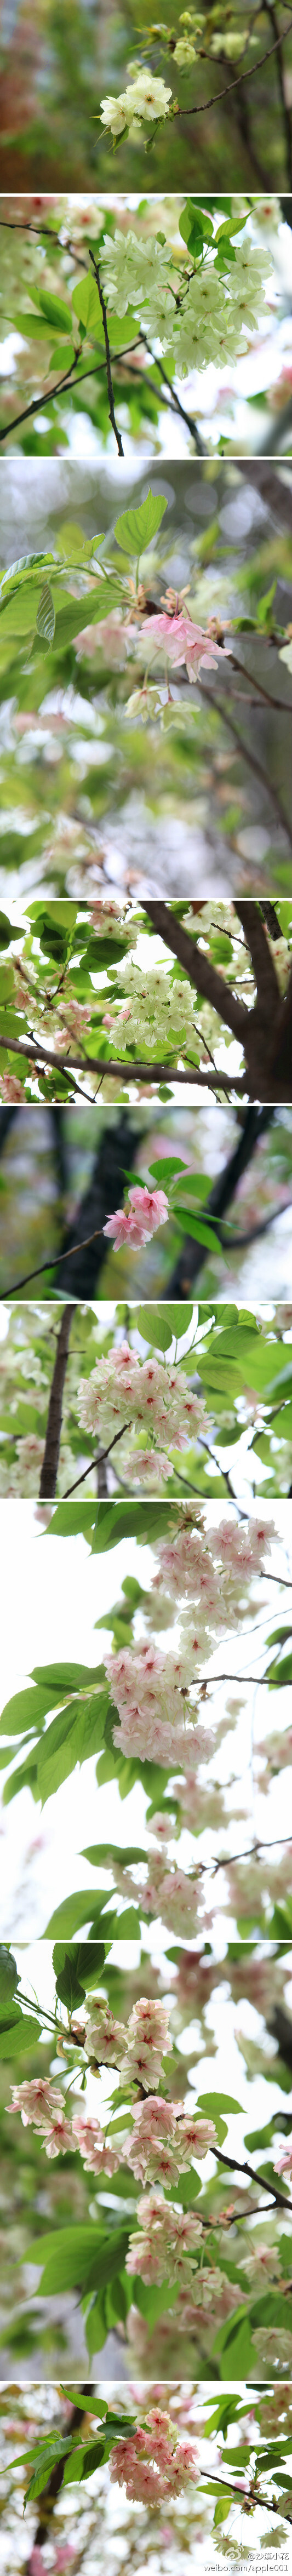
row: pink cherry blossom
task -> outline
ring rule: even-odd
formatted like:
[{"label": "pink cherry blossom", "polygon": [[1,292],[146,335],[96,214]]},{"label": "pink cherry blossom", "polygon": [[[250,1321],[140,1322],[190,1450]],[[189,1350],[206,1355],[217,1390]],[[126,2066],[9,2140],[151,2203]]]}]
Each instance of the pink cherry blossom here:
[{"label": "pink cherry blossom", "polygon": [[141,1246],[150,1239],[160,1225],[167,1221],[169,1213],[168,1198],[163,1190],[150,1191],[135,1185],[129,1192],[129,1213],[119,1208],[115,1215],[108,1219],[103,1228],[104,1235],[112,1238],[115,1248],[119,1249],[125,1240],[129,1240],[131,1248]]},{"label": "pink cherry blossom", "polygon": [[286,2139],[285,2145],[278,2151],[278,2155],[274,2156],[274,2169],[278,2174],[285,2173],[287,2176],[292,2173],[292,2137]]},{"label": "pink cherry blossom", "polygon": [[64,2104],[62,2092],[57,2092],[50,2078],[39,2077],[12,2087],[12,2100],[8,2108],[10,2115],[20,2109],[23,2125],[33,2124],[42,2128],[44,2119],[53,2117],[58,2113],[63,2114]]},{"label": "pink cherry blossom", "polygon": [[[0,1080],[0,1096],[3,1102],[12,1102],[16,1104],[23,1102],[25,1099],[25,1089],[23,1083],[15,1076],[7,1072],[3,1074]],[[41,2563],[43,2568],[43,2560]]]},{"label": "pink cherry blossom", "polygon": [[219,660],[223,659],[232,648],[223,647],[211,636],[203,632],[202,628],[195,624],[187,613],[181,613],[170,616],[163,611],[143,621],[143,634],[155,654],[164,649],[173,667],[185,663],[190,681],[194,682],[201,667],[213,670]]}]

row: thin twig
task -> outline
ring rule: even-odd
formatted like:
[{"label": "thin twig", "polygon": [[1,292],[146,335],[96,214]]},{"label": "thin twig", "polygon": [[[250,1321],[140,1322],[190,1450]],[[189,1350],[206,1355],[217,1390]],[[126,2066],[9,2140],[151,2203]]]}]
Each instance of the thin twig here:
[{"label": "thin twig", "polygon": [[131,1422],[123,1425],[120,1429],[114,1436],[107,1448],[103,1450],[99,1450],[98,1455],[90,1461],[87,1467],[80,1476],[70,1488],[66,1489],[62,1499],[68,1499],[86,1479],[87,1475],[94,1469],[104,1463],[110,1455],[112,1450],[121,1439],[125,1432],[131,1430],[132,1426]]},{"label": "thin twig", "polygon": [[106,363],[109,404],[109,416],[116,441],[119,456],[123,459],[124,453],[121,436],[116,422],[114,404],[114,398],[111,371],[111,365],[107,315],[103,291],[101,283],[99,264],[95,261],[93,253],[89,248],[89,253],[97,285],[102,317],[106,356]]},{"label": "thin twig", "polygon": [[[218,91],[202,104],[176,109],[176,113],[180,119],[191,116],[197,116],[208,111],[213,105],[218,106],[226,95],[230,97],[236,88],[241,85],[242,75],[240,73],[232,83],[228,82],[222,90]],[[275,39],[272,46],[266,49],[264,55],[260,57],[259,61],[243,74],[246,81],[256,77],[256,75],[270,57],[282,44],[282,34]],[[290,16],[285,32],[285,40],[288,35],[292,26],[292,16]]]}]

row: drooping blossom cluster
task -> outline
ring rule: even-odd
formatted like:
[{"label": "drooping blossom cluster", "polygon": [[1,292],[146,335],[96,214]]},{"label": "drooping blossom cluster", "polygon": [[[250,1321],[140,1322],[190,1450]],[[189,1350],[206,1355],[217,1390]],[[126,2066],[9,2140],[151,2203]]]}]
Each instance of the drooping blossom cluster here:
[{"label": "drooping blossom cluster", "polygon": [[184,1372],[170,1363],[163,1365],[154,1355],[142,1362],[135,1351],[131,1351],[126,1340],[97,1361],[88,1378],[80,1381],[77,1400],[77,1415],[81,1425],[105,1442],[111,1438],[121,1423],[130,1424],[138,1431],[143,1427],[159,1444],[169,1441],[173,1447],[183,1450],[193,1435],[207,1424],[203,1399],[193,1394]]},{"label": "drooping blossom cluster", "polygon": [[46,2151],[49,2158],[53,2159],[61,2152],[65,2153],[72,2148],[72,2132],[71,2121],[66,2119],[63,2094],[55,2089],[50,2079],[37,2078],[12,2087],[12,2102],[8,2107],[11,2115],[20,2109],[23,2126],[31,2125],[43,2135]]},{"label": "drooping blossom cluster", "polygon": [[125,2437],[121,2437],[112,2449],[110,2461],[110,2476],[113,2482],[125,2483],[128,2501],[157,2506],[168,2499],[175,2498],[191,2482],[197,2483],[198,2451],[191,2437],[184,2435],[178,2436],[176,2428],[169,2415],[156,2404],[149,2409],[143,2426],[138,2426]]},{"label": "drooping blossom cluster", "polygon": [[105,1236],[111,1238],[115,1249],[120,1249],[127,1241],[131,1248],[137,1248],[145,1244],[153,1235],[159,1227],[167,1221],[169,1213],[169,1203],[165,1192],[161,1189],[148,1190],[137,1185],[132,1186],[129,1191],[129,1210],[119,1209],[107,1220],[102,1230]]},{"label": "drooping blossom cluster", "polygon": [[[113,1863],[115,1885],[119,1893],[140,1903],[143,1916],[158,1918],[182,1938],[191,1937],[197,1925],[197,1891],[194,1879],[186,1873],[180,1865],[163,1859],[161,1852],[155,1852],[149,1863],[147,1876],[142,1884],[141,1878],[136,1878],[118,1862]],[[182,1792],[180,1783],[180,1799],[182,1805]]]},{"label": "drooping blossom cluster", "polygon": [[201,1754],[209,1750],[208,1736],[202,1723],[194,1732],[195,1709],[186,1700],[194,1678],[196,1646],[189,1621],[189,1633],[183,1636],[181,1649],[176,1654],[164,1652],[140,1639],[133,1648],[127,1647],[111,1655],[106,1653],[104,1660],[113,1697],[118,1708],[120,1725],[114,1732],[114,1740],[123,1752],[168,1761],[170,1753],[179,1761],[184,1757],[186,1739],[185,1726],[187,1716],[192,1722],[192,1748],[194,1769]]},{"label": "drooping blossom cluster", "polygon": [[147,659],[151,661],[160,653],[173,668],[185,665],[190,683],[195,682],[202,668],[212,672],[216,671],[218,662],[222,662],[231,651],[231,647],[227,645],[222,646],[210,631],[205,631],[195,623],[189,614],[180,612],[171,616],[163,610],[143,621],[143,647],[145,640]]},{"label": "drooping blossom cluster", "polygon": [[162,2190],[153,2186],[139,2201],[137,2206],[138,2230],[130,2240],[126,2260],[126,2269],[132,2275],[138,2274],[146,2282],[159,2284],[171,2275],[173,2279],[193,2283],[192,2254],[202,2247],[202,2223],[192,2211],[185,2212],[164,2200]]},{"label": "drooping blossom cluster", "polygon": [[133,2114],[133,2133],[126,2139],[127,2159],[136,2178],[143,2183],[162,2182],[166,2187],[177,2180],[180,2172],[187,2170],[193,2157],[201,2161],[216,2142],[215,2124],[197,2113],[183,2112],[172,2102],[166,2101],[160,2096],[148,2096],[147,2101],[135,2104]]},{"label": "drooping blossom cluster", "polygon": [[115,2064],[123,2076],[130,2084],[137,2082],[149,2093],[159,2084],[162,2068],[162,2057],[169,2044],[169,2018],[167,2005],[162,2001],[157,2001],[141,1996],[133,2008],[127,2025],[117,2022],[107,2006],[93,1997],[91,2006],[85,2017],[86,2027],[85,2052],[91,2062]]}]

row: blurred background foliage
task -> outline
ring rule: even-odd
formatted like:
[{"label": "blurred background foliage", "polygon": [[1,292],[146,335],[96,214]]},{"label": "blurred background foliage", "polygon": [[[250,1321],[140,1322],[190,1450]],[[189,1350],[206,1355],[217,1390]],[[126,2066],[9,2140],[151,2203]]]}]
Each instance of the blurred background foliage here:
[{"label": "blurred background foliage", "polygon": [[[292,616],[291,468],[208,462],[151,466],[152,490],[165,495],[168,506],[159,545],[144,559],[152,594],[158,603],[165,580],[180,590],[188,582],[198,620],[238,618],[246,622],[235,638],[243,676],[219,665],[216,679],[192,690],[181,672],[172,683],[174,710],[163,708],[163,730],[157,722],[125,724],[125,701],[144,661],[124,666],[114,617],[104,632],[91,626],[67,648],[52,649],[45,663],[36,637],[29,648],[6,635],[0,646],[0,898],[33,895],[45,878],[49,893],[86,894],[110,887],[175,894],[182,875],[186,892],[222,895],[268,886],[285,895],[291,887],[291,726],[286,716],[292,701],[292,678],[277,649],[277,630],[289,627]],[[117,504],[145,498],[149,474],[109,464],[97,479],[95,466],[40,456],[33,460],[4,460],[0,480],[0,545],[3,566],[35,548],[57,546],[63,524],[77,519],[83,535],[92,538],[99,521],[112,540]],[[269,696],[259,711],[252,685],[257,676]],[[273,798],[278,796],[287,816],[287,834]]]},{"label": "blurred background foliage", "polygon": [[[68,185],[84,189],[96,182],[107,187],[112,162],[101,130],[94,122],[101,95],[124,89],[129,59],[133,58],[138,31],[149,57],[152,21],[150,0],[124,0],[82,0],[34,0],[33,20],[27,0],[5,0],[2,16],[3,122],[2,167],[4,186],[58,186],[61,166]],[[276,31],[283,35],[286,87],[280,79],[276,54],[257,71],[252,85],[243,78],[233,98],[216,105],[216,96],[238,68],[227,62],[223,51],[219,60],[203,61],[198,56],[193,67],[193,94],[196,101],[215,100],[207,115],[186,119],[175,127],[175,185],[197,183],[221,185],[222,171],[232,185],[286,186],[289,181],[289,81],[291,69],[291,41],[287,8],[278,6],[275,12]],[[154,184],[172,185],[174,140],[173,129],[160,131],[151,164]],[[122,143],[120,158],[121,185],[139,186],[145,165],[140,143]],[[176,74],[173,90],[184,110],[187,87],[169,51],[163,53],[152,38],[150,57],[152,70]],[[259,31],[256,23],[259,64],[269,45],[270,9],[261,11]],[[237,8],[232,14],[233,24],[246,27],[258,14]],[[180,9],[176,0],[170,34],[179,35]],[[215,9],[214,24],[217,30],[218,14]]]},{"label": "blurred background foliage", "polygon": [[[288,1110],[236,1112],[226,1108],[164,1108],[124,1111],[89,1108],[44,1109],[38,1108],[4,1109],[0,1112],[1,1179],[0,1202],[1,1221],[0,1274],[2,1298],[22,1273],[47,1260],[48,1269],[41,1282],[32,1278],[28,1293],[77,1295],[86,1298],[96,1293],[115,1299],[167,1297],[176,1286],[183,1297],[189,1295],[193,1279],[202,1274],[204,1297],[244,1298],[289,1298],[291,1284],[292,1112]],[[86,1253],[63,1262],[63,1251],[104,1223],[110,1204],[115,1208],[126,1195],[125,1171],[133,1167],[145,1177],[155,1158],[178,1152],[191,1169],[208,1176],[211,1189],[218,1178],[225,1188],[226,1165],[244,1141],[245,1169],[238,1181],[233,1169],[227,1215],[231,1233],[226,1238],[227,1249],[211,1256],[188,1235],[181,1243],[173,1216],[140,1252],[115,1252],[102,1236]],[[49,1258],[61,1253],[57,1269],[49,1277]]]}]

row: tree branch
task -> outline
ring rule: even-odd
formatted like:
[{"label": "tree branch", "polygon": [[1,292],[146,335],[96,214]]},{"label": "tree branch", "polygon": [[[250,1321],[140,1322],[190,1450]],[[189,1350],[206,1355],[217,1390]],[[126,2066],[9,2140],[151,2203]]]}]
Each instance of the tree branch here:
[{"label": "tree branch", "polygon": [[69,1348],[69,1344],[72,1321],[75,1314],[75,1305],[68,1303],[64,1309],[58,1339],[50,1396],[46,1437],[39,1489],[40,1499],[55,1496],[59,1456],[62,1421],[62,1403]]},{"label": "tree branch", "polygon": [[[180,108],[175,111],[180,119],[191,116],[197,116],[207,112],[211,107],[219,105],[225,96],[231,97],[233,90],[238,88],[242,81],[242,74],[239,74],[232,83],[228,82],[225,87],[199,106],[198,105],[190,106],[184,109]],[[282,44],[282,34],[275,39],[272,46],[268,47],[257,63],[244,72],[245,82],[254,78],[271,56]],[[285,39],[289,33],[292,26],[292,16],[290,16],[285,31]]]},{"label": "tree branch", "polygon": [[89,1462],[87,1467],[76,1481],[64,1493],[63,1499],[68,1499],[86,1479],[87,1475],[106,1461],[117,1444],[127,1431],[131,1430],[132,1422],[123,1425],[113,1438],[106,1449],[100,1450],[97,1456]]},{"label": "tree branch", "polygon": [[[154,1076],[161,1081],[175,1080],[181,1084],[187,1082],[197,1084],[201,1087],[229,1091],[230,1087],[241,1096],[246,1088],[245,1076],[235,1077],[219,1070],[204,1072],[201,1068],[186,1064],[185,1070],[172,1065],[170,1061],[146,1063],[135,1059],[117,1058],[107,1062],[107,1058],[92,1057],[74,1051],[74,1065],[85,1072],[93,1071],[107,1078],[123,1074],[129,1079],[150,1080]],[[57,1072],[67,1073],[74,1080],[74,1072],[70,1057],[66,1058],[43,1046],[41,1040],[13,1039],[9,1044],[6,1038],[0,1035],[0,1047],[8,1054],[17,1054],[25,1059],[29,1056],[37,1071],[45,1062]]]},{"label": "tree branch", "polygon": [[111,368],[110,350],[106,309],[103,291],[101,283],[99,264],[95,261],[93,253],[89,248],[89,253],[97,285],[102,317],[106,356],[106,364],[109,404],[109,416],[114,433],[119,456],[123,459],[124,453],[121,436],[116,423]]},{"label": "tree branch", "polygon": [[[274,1109],[270,1106],[264,1109],[248,1108],[245,1114],[238,1143],[226,1163],[223,1171],[214,1183],[204,1207],[204,1218],[213,1217],[222,1218],[234,1195],[240,1180],[251,1160],[257,1143],[266,1130],[274,1121]],[[198,1274],[206,1259],[206,1252],[203,1246],[192,1237],[187,1237],[182,1251],[179,1255],[165,1293],[170,1298],[175,1291],[183,1296],[188,1295],[191,1284]]]},{"label": "tree branch", "polygon": [[155,899],[143,904],[143,911],[150,920],[155,931],[179,961],[190,982],[210,1003],[232,1031],[244,1044],[248,1019],[247,1007],[230,991],[223,975],[186,932],[180,919],[173,913],[169,904]]},{"label": "tree branch", "polygon": [[236,911],[239,917],[251,958],[255,977],[260,1014],[264,1019],[270,1029],[271,1019],[282,1010],[282,1001],[276,971],[269,947],[265,928],[262,922],[259,903],[251,898],[243,901],[236,900]]},{"label": "tree branch", "polygon": [[251,2166],[247,2159],[241,2164],[235,2157],[226,2155],[218,2148],[212,2147],[212,2152],[219,2162],[230,2169],[249,2175],[253,2182],[258,2182],[276,2205],[285,2209],[287,2215],[292,2216],[292,2206],[284,2195]]},{"label": "tree branch", "polygon": [[[265,791],[265,795],[269,795],[277,820],[285,834],[292,850],[292,831],[282,806],[280,797],[274,784],[268,778],[263,764],[251,748],[250,744],[246,745],[230,713],[224,707],[221,711],[223,721],[235,739],[242,758],[256,775]],[[199,679],[202,696],[211,706],[216,709],[216,703],[213,692]]]},{"label": "tree branch", "polygon": [[[155,355],[155,364],[160,374],[172,397],[172,406],[182,419],[184,423],[190,431],[198,454],[206,457],[209,452],[201,438],[197,425],[193,417],[187,412],[185,407],[181,402],[168,375],[160,358]],[[140,340],[147,350],[148,354],[152,355],[146,335],[141,329],[140,334]]]}]

